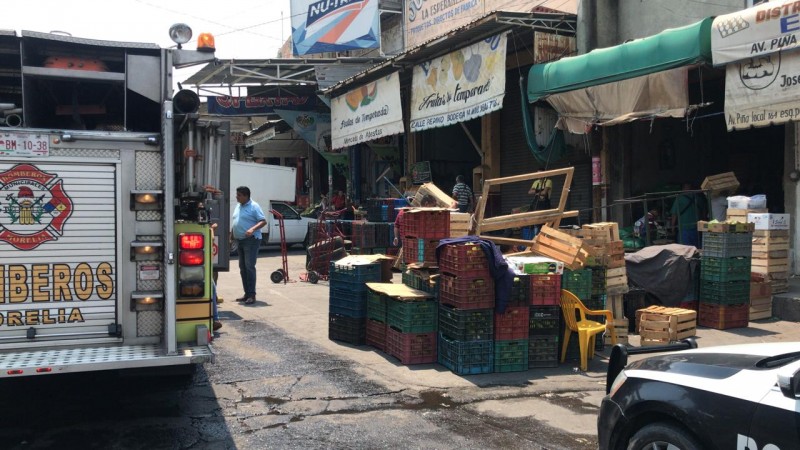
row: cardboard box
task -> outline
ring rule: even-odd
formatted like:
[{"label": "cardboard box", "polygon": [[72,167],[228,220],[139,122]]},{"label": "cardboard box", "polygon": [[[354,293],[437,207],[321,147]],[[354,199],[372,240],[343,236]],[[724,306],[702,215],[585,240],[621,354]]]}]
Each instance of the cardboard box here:
[{"label": "cardboard box", "polygon": [[756,230],[789,230],[790,224],[790,214],[772,214],[768,213],[764,214],[755,214],[751,213],[747,215],[747,221],[754,224]]}]

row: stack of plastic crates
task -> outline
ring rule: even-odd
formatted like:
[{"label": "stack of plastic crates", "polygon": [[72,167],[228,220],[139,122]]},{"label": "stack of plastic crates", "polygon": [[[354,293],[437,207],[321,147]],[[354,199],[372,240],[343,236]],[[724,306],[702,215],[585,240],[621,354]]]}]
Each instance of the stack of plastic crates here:
[{"label": "stack of plastic crates", "polygon": [[385,352],[386,350],[386,338],[388,315],[388,300],[386,296],[378,292],[368,288],[367,297],[366,341],[366,344]]},{"label": "stack of plastic crates", "polygon": [[374,254],[387,254],[387,250],[392,244],[394,223],[374,223],[374,247],[371,252]]},{"label": "stack of plastic crates", "polygon": [[418,291],[413,295],[405,295],[401,292],[396,295],[388,295],[387,303],[386,352],[399,359],[401,363],[407,365],[437,362],[437,304],[435,298],[431,295],[424,297],[417,295]]},{"label": "stack of plastic crates", "polygon": [[749,322],[749,313],[752,243],[752,232],[733,232],[721,233],[708,231],[702,233],[703,247],[700,265],[700,292],[698,318],[698,325],[719,329],[747,327]]},{"label": "stack of plastic crates", "polygon": [[[441,273],[439,281],[439,363],[456,373],[463,375],[470,374],[491,373],[494,369],[494,283],[489,272],[487,258],[481,246],[475,243],[446,245],[441,251],[439,265]],[[504,359],[504,367],[514,371],[512,345],[504,355],[509,359],[507,365]]]},{"label": "stack of plastic crates", "polygon": [[559,342],[559,338],[562,334],[561,326],[562,322],[562,315],[560,306],[530,306],[528,334],[528,368],[557,367],[560,347]]},{"label": "stack of plastic crates", "polygon": [[403,225],[404,235],[402,240],[403,244],[403,261],[407,264],[419,264],[436,265],[436,248],[440,240],[450,236],[450,216],[448,210],[407,210],[403,216]]},{"label": "stack of plastic crates", "polygon": [[573,270],[565,269],[562,276],[561,287],[575,294],[584,304],[591,309],[594,309],[586,303],[591,300],[592,294],[592,269],[586,268],[585,269]]},{"label": "stack of plastic crates", "polygon": [[405,199],[385,198],[373,198],[367,200],[367,220],[370,222],[392,222],[395,220],[397,213],[397,208],[408,205]]},{"label": "stack of plastic crates", "polygon": [[381,282],[381,263],[359,264],[351,264],[335,262],[330,264],[329,323],[329,339],[341,341],[356,345],[363,345],[366,341],[367,300],[368,296],[366,282]]},{"label": "stack of plastic crates", "polygon": [[376,239],[375,230],[377,224],[366,222],[352,222],[352,233],[351,237],[352,245],[351,254],[372,254],[372,250],[376,246],[375,237]]}]

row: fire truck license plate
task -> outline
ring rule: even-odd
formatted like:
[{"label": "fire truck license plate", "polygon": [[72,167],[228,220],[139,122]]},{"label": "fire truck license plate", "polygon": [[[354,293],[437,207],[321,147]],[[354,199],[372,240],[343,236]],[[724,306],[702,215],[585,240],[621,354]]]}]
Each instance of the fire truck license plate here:
[{"label": "fire truck license plate", "polygon": [[49,156],[49,147],[48,136],[44,135],[39,135],[19,133],[2,133],[0,136],[0,156]]}]

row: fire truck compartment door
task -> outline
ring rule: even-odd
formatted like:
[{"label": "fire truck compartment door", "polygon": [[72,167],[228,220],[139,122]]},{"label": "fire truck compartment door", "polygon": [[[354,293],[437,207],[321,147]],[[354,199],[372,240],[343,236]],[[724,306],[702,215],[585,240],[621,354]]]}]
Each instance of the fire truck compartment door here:
[{"label": "fire truck compartment door", "polygon": [[118,216],[115,166],[107,164],[79,164],[36,162],[11,163],[0,160],[0,345],[13,342],[58,340],[65,341],[108,338],[109,325],[117,322],[118,264],[116,237]]}]

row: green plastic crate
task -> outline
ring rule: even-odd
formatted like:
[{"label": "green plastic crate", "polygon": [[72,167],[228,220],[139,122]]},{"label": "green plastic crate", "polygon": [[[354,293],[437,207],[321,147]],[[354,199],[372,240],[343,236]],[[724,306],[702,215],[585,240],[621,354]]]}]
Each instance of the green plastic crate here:
[{"label": "green plastic crate", "polygon": [[723,258],[707,257],[703,256],[701,259],[700,279],[706,281],[724,282],[741,281],[749,281],[751,270],[751,257],[745,257]]},{"label": "green plastic crate", "polygon": [[431,300],[399,301],[388,297],[387,306],[387,324],[398,329],[403,333],[425,333],[437,330],[437,301],[430,299]]},{"label": "green plastic crate", "polygon": [[376,320],[385,323],[387,322],[388,309],[387,304],[387,297],[369,289],[367,297],[367,318]]},{"label": "green plastic crate", "polygon": [[750,290],[750,281],[718,282],[702,280],[700,288],[700,301],[704,303],[711,303],[721,305],[735,305],[749,302]]},{"label": "green plastic crate", "polygon": [[495,341],[494,348],[494,371],[498,373],[524,371],[528,369],[528,347],[529,343],[528,339],[520,339],[518,340],[513,340]]}]

